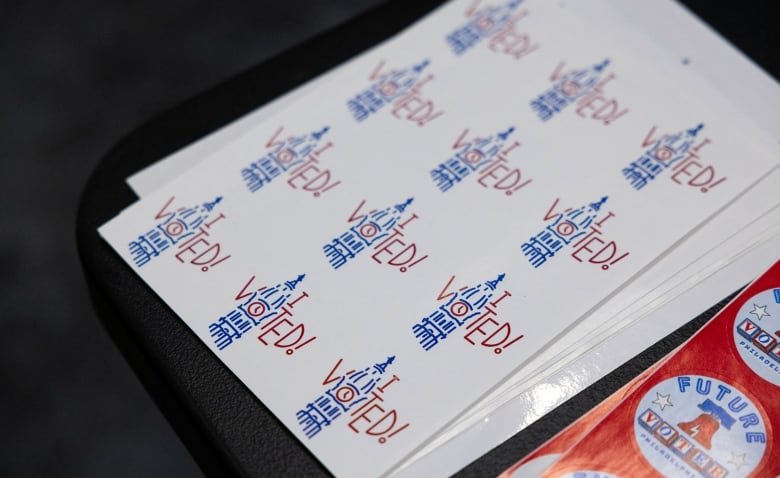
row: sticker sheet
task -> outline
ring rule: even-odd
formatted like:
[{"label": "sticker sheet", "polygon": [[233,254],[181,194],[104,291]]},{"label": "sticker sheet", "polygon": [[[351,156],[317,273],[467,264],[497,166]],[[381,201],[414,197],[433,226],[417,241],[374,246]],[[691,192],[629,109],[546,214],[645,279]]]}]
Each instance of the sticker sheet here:
[{"label": "sticker sheet", "polygon": [[532,478],[538,476],[580,441],[610,412],[660,366],[659,362],[626,384],[584,415],[568,426],[535,450],[501,474],[498,478]]},{"label": "sticker sheet", "polygon": [[[772,202],[777,200],[776,184],[780,179],[780,171],[774,170],[714,218],[700,228],[684,242],[666,254],[650,268],[626,286],[616,295],[597,309],[539,354],[520,371],[506,381],[473,409],[468,419],[453,428],[453,432],[479,420],[487,413],[509,400],[525,386],[534,375],[551,373],[563,364],[573,360],[584,351],[595,344],[613,335],[617,329],[643,316],[642,312],[664,300],[665,296],[677,286],[700,274],[709,263],[703,263],[697,269],[695,262],[717,250],[711,261],[722,261],[745,249],[756,239],[767,238],[776,233],[780,218],[776,212],[780,205]],[[732,247],[733,251],[727,254],[722,246],[735,236],[748,232],[751,241],[740,241]],[[737,289],[741,284],[735,283],[733,287]]]},{"label": "sticker sheet", "polygon": [[721,477],[776,476],[779,472],[774,431],[780,424],[780,401],[775,399],[780,385],[780,335],[780,262],[776,262],[769,270],[742,293],[676,353],[662,365],[545,472],[542,476],[688,476]]},{"label": "sticker sheet", "polygon": [[[305,83],[208,135],[137,172],[126,179],[127,183],[139,197],[145,197],[174,179],[181,174],[215,153],[229,143],[298,101],[320,94],[328,84],[336,83],[352,75],[362,75],[376,63],[380,63],[386,53],[394,49],[409,48],[416,41],[423,41],[430,36],[428,30],[442,31],[460,18],[468,18],[476,9],[465,0],[456,0],[448,3],[416,22],[405,30],[402,35],[392,37],[343,64]],[[441,44],[438,49],[430,49],[428,53],[433,56],[439,51],[446,52]]]},{"label": "sticker sheet", "polygon": [[[700,282],[646,314],[643,318],[616,332],[607,340],[602,341],[573,361],[540,379],[529,379],[530,384],[510,401],[498,407],[474,425],[452,436],[445,444],[414,460],[392,476],[408,477],[452,475],[530,425],[542,416],[600,379],[633,356],[636,352],[663,338],[742,285],[749,282],[766,270],[766,265],[774,260],[780,247],[780,233],[756,246],[749,246],[735,258],[725,254],[726,259],[718,258],[710,271],[703,275]],[[540,464],[530,476],[539,476],[546,466]]]},{"label": "sticker sheet", "polygon": [[765,175],[778,159],[731,126],[736,112],[696,78],[659,71],[598,32],[546,3],[515,0],[488,5],[453,2],[387,44],[380,54],[358,58],[342,77],[264,121],[99,229],[119,254],[227,365],[331,471],[340,476],[380,475],[393,468],[656,259]]}]

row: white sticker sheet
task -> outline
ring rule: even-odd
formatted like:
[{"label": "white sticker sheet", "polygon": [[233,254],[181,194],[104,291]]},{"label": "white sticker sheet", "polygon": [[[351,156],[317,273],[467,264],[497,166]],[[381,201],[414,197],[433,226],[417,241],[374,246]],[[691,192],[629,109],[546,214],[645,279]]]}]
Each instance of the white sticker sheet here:
[{"label": "white sticker sheet", "polygon": [[[776,213],[780,196],[775,186],[780,172],[776,169],[747,191],[736,201],[654,264],[549,346],[433,441],[406,461],[401,476],[449,475],[499,444],[597,380],[632,356],[682,325],[706,304],[711,304],[748,282],[776,258],[776,251],[767,242],[776,239],[777,227]],[[743,131],[758,133],[756,140],[764,143],[768,150],[777,150],[777,112],[780,107],[777,83],[700,21],[673,1],[643,2],[632,0],[589,0],[581,2],[557,2],[558,7],[565,8],[606,32],[656,66],[689,71],[715,88],[747,117],[734,121]],[[706,290],[709,295],[682,293],[733,262],[745,263],[750,256],[750,266],[739,274],[719,274]],[[653,333],[627,334],[619,331],[639,320],[652,324]],[[656,310],[670,300],[672,293],[683,295],[675,299],[675,313],[656,314]],[[728,238],[732,250],[726,250],[724,238]],[[739,236],[750,239],[743,242],[733,241]],[[771,208],[772,213],[760,214]]]},{"label": "white sticker sheet", "polygon": [[[639,319],[646,320],[652,312],[743,254],[777,237],[780,232],[780,203],[768,208],[770,201],[777,201],[775,184],[780,177],[780,171],[774,170],[750,190],[750,194],[743,195],[712,220],[705,224],[680,245],[667,253],[651,267],[565,334],[550,344],[514,375],[505,381],[445,432],[438,435],[433,443],[417,453],[416,459],[480,424],[488,416],[492,421],[495,410],[523,395],[566,366],[576,371],[555,388],[555,394],[549,386],[545,390],[546,398],[535,403],[523,402],[522,413],[516,412],[511,434],[502,436],[507,438],[521,427],[526,426],[595,381],[593,373],[588,371],[589,362],[597,361],[585,354],[604,342],[611,342],[610,350],[615,350],[609,357],[639,352],[686,322],[690,317],[677,315],[679,321],[666,324],[655,316],[651,321],[661,333],[647,334],[633,338],[631,344],[618,332]],[[750,275],[734,279],[730,286],[734,290],[750,280]],[[716,292],[706,304],[714,303],[732,290],[727,288],[724,293]],[[771,262],[776,256],[769,250],[764,262]],[[756,211],[757,217],[749,216],[748,211]],[[450,474],[456,470],[450,469],[442,474]],[[611,368],[599,372],[608,373]],[[763,263],[754,272],[761,270]]]},{"label": "white sticker sheet", "polygon": [[[169,182],[188,169],[214,154],[232,141],[296,102],[307,97],[313,97],[325,90],[325,85],[339,82],[341,79],[356,75],[360,76],[380,65],[384,58],[399,50],[416,48],[417,42],[430,41],[431,31],[444,32],[451,25],[474,16],[480,4],[464,0],[455,0],[445,4],[411,25],[400,34],[392,37],[331,70],[318,76],[223,127],[141,170],[127,178],[127,183],[139,197],[145,197]],[[425,52],[429,58],[434,56],[445,61],[449,58],[445,45],[433,45]],[[502,18],[501,12],[497,12],[496,18]],[[504,17],[502,25],[507,21]]]},{"label": "white sticker sheet", "polygon": [[[780,244],[780,210],[774,209],[697,261],[690,276],[650,308],[636,313],[636,317],[624,327],[614,331],[608,339],[595,343],[575,359],[559,364],[526,381],[521,388],[515,389],[512,399],[493,409],[488,415],[453,433],[436,438],[447,440],[438,447],[430,447],[425,454],[407,462],[394,476],[403,477],[444,476],[451,475],[525,428],[547,413],[603,377],[642,350],[671,333],[710,306],[756,277],[766,269],[766,264],[776,259]],[[760,223],[772,225],[762,228]]]},{"label": "white sticker sheet", "polygon": [[330,81],[251,128],[99,229],[120,255],[258,397],[333,472],[340,476],[381,475],[418,449],[625,284],[776,166],[777,158],[752,137],[733,129],[739,113],[696,77],[656,68],[598,31],[544,2],[511,0],[490,5],[454,1],[394,39],[340,69],[338,81]]}]

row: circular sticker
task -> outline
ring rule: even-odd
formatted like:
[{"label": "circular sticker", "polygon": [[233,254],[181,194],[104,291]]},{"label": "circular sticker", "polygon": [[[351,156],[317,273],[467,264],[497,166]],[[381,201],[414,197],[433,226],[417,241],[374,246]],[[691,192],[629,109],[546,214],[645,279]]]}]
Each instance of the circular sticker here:
[{"label": "circular sticker", "polygon": [[644,456],[657,471],[665,476],[747,477],[757,466],[765,453],[767,438],[764,418],[753,402],[737,388],[715,378],[696,375],[683,375],[664,380],[652,388],[643,396],[635,413],[634,432],[639,448]]},{"label": "circular sticker", "polygon": [[740,356],[745,364],[754,372],[762,378],[777,386],[780,386],[780,288],[766,290],[753,296],[743,304],[735,318],[733,329],[734,342]]}]

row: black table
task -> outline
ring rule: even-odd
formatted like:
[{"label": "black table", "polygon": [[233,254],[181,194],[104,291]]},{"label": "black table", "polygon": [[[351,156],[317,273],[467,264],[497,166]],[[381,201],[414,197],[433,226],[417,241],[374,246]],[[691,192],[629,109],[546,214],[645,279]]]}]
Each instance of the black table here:
[{"label": "black table", "polygon": [[[126,177],[357,54],[397,32],[439,4],[440,0],[391,1],[241,74],[156,117],[127,135],[104,157],[85,186],[77,220],[77,238],[80,255],[93,302],[106,329],[202,469],[210,476],[328,475],[316,459],[221,362],[97,234],[97,228],[137,199],[125,182]],[[496,475],[626,383],[689,337],[726,302],[727,298],[461,471],[462,476]],[[776,22],[771,18],[751,18],[746,6],[737,11],[733,5],[718,2],[688,1],[689,6],[777,76],[777,42],[760,42],[760,38],[770,38]]]}]

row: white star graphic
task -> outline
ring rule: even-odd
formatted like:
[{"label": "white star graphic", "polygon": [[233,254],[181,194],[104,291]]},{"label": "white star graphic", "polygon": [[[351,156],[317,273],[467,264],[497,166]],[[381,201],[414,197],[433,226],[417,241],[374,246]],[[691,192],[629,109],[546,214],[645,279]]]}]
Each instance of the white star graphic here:
[{"label": "white star graphic", "polygon": [[759,320],[760,320],[765,316],[772,316],[766,311],[767,307],[766,305],[762,306],[759,306],[754,303],[754,309],[748,313],[754,314],[757,318]]},{"label": "white star graphic", "polygon": [[673,406],[669,399],[671,394],[663,395],[658,392],[656,392],[657,397],[652,403],[658,405],[662,411],[664,410],[666,406]]},{"label": "white star graphic", "polygon": [[749,465],[745,458],[745,453],[738,455],[732,452],[731,457],[728,462],[729,464],[733,464],[738,471],[743,465]]}]

